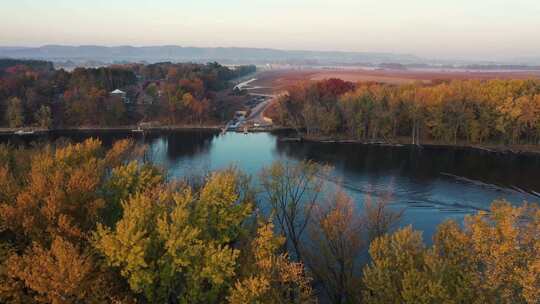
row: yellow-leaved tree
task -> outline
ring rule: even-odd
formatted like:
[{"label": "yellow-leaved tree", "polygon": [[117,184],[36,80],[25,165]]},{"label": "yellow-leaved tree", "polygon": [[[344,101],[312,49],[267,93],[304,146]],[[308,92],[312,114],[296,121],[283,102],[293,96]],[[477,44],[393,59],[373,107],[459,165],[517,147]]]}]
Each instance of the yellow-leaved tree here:
[{"label": "yellow-leaved tree", "polygon": [[245,275],[238,280],[232,289],[228,299],[231,304],[256,303],[264,304],[295,303],[316,303],[316,299],[313,295],[309,278],[305,276],[303,265],[300,263],[290,261],[286,254],[279,254],[279,250],[284,244],[286,238],[279,236],[275,236],[273,232],[274,228],[273,224],[271,223],[263,223],[258,227],[256,237],[252,240],[250,251],[246,254],[247,258],[243,263]]},{"label": "yellow-leaved tree", "polygon": [[25,150],[2,147],[0,154],[0,176],[4,178],[0,182],[0,232],[2,259],[0,266],[0,301],[11,303],[24,302],[51,303],[100,303],[120,300],[129,301],[129,296],[123,292],[125,289],[112,270],[103,268],[90,245],[89,238],[101,217],[101,213],[107,206],[107,199],[103,195],[102,188],[112,168],[121,165],[127,158],[133,146],[130,141],[120,141],[107,151],[102,147],[101,141],[90,139],[81,143],[58,146],[49,145]]},{"label": "yellow-leaved tree", "polygon": [[95,235],[95,246],[104,256],[109,265],[118,267],[134,292],[143,295],[149,303],[179,302],[184,303],[215,303],[224,298],[234,277],[239,250],[232,247],[242,232],[242,224],[252,212],[252,195],[248,188],[248,183],[238,171],[231,169],[213,173],[200,190],[196,191],[185,185],[164,185],[152,188],[128,198],[122,202],[123,216],[112,229],[100,224]]},{"label": "yellow-leaved tree", "polygon": [[505,201],[495,201],[489,212],[480,211],[475,215],[467,216],[463,227],[452,221],[441,224],[433,239],[433,247],[427,248],[423,245],[420,233],[408,227],[374,240],[370,248],[372,263],[365,268],[363,279],[365,285],[364,296],[365,303],[524,303],[531,304],[540,302],[540,208],[526,204],[518,208]]}]

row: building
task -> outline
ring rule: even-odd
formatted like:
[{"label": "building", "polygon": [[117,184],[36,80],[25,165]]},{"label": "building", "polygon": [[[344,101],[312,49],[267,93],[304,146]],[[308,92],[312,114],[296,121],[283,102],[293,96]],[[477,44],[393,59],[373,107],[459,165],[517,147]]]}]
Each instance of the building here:
[{"label": "building", "polygon": [[129,99],[127,97],[127,93],[121,90],[117,89],[113,90],[115,91],[110,92],[110,95],[113,96],[117,96],[121,98],[124,102],[125,103],[129,103]]}]

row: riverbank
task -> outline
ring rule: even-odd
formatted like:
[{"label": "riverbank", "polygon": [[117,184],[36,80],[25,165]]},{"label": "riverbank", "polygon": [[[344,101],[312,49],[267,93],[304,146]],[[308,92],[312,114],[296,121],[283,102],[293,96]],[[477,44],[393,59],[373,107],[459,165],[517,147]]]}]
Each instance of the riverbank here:
[{"label": "riverbank", "polygon": [[409,147],[413,146],[422,147],[431,147],[435,148],[440,147],[448,148],[469,149],[479,150],[491,153],[510,154],[529,154],[540,155],[540,145],[523,144],[517,145],[506,145],[494,143],[473,144],[461,142],[457,144],[426,140],[417,145],[410,144],[410,138],[399,138],[392,140],[377,139],[371,140],[365,140],[317,136],[298,136],[296,137],[286,137],[279,139],[282,141],[300,141],[322,143],[356,144],[367,145],[392,146],[399,147]]},{"label": "riverbank", "polygon": [[[392,140],[377,139],[371,140],[364,140],[323,136],[300,136],[288,137],[285,133],[292,132],[292,129],[284,127],[273,126],[268,128],[250,128],[248,132],[257,132],[284,133],[277,139],[281,141],[298,142],[312,142],[329,144],[333,143],[342,144],[353,144],[404,147],[416,146],[423,147],[431,147],[435,148],[439,147],[469,149],[479,150],[492,153],[509,154],[529,154],[540,155],[540,145],[506,145],[493,143],[475,144],[461,142],[456,144],[433,141],[422,141],[420,145],[412,145],[409,138],[399,138]],[[138,125],[128,125],[124,126],[105,127],[97,126],[88,126],[48,129],[40,128],[0,128],[0,135],[16,135],[16,131],[25,131],[32,130],[34,135],[44,134],[52,132],[130,132],[138,128]],[[225,125],[158,125],[144,127],[144,131],[158,131],[203,130],[221,132]]]},{"label": "riverbank", "polygon": [[[125,126],[114,126],[108,127],[94,126],[90,126],[72,127],[48,129],[42,128],[0,128],[0,134],[6,135],[13,134],[18,131],[26,131],[30,130],[37,134],[52,132],[98,132],[102,131],[104,132],[111,131],[111,132],[118,131],[129,131],[137,129],[140,126],[136,125],[127,125]],[[190,130],[211,130],[220,131],[225,126],[221,125],[166,125],[162,126],[148,126],[143,128],[144,130],[153,131]]]},{"label": "riverbank", "polygon": [[[129,132],[138,128],[138,125],[127,125],[125,126],[113,126],[109,127],[91,126],[72,127],[48,129],[40,128],[0,128],[0,135],[15,135],[15,132],[20,131],[33,131],[33,134],[43,134],[51,132],[123,132],[121,131]],[[199,130],[218,131],[222,131],[225,125],[164,125],[160,126],[146,126],[142,129],[145,131],[164,131],[187,130]],[[264,132],[268,132],[272,133],[277,132],[288,132],[293,130],[287,127],[271,126],[260,127],[250,127],[247,131],[251,133]]]}]

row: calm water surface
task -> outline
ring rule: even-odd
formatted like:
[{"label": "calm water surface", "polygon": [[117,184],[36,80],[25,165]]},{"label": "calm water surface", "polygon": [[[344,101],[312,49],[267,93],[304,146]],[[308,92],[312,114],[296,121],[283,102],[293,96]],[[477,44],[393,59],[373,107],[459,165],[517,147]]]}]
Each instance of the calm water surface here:
[{"label": "calm water surface", "polygon": [[226,168],[232,164],[255,177],[262,167],[270,164],[277,159],[296,161],[306,159],[328,164],[335,168],[330,181],[341,180],[346,190],[357,202],[360,210],[366,193],[376,197],[389,193],[395,209],[405,209],[402,225],[412,224],[414,228],[424,230],[425,241],[429,241],[437,224],[447,219],[462,220],[465,215],[488,208],[494,199],[505,199],[515,204],[540,201],[536,193],[540,191],[540,157],[533,155],[515,155],[495,154],[482,151],[454,148],[431,147],[427,148],[370,146],[357,144],[337,144],[288,142],[278,141],[278,136],[268,133],[254,133],[246,135],[238,133],[227,133],[223,135],[207,131],[152,132],[144,135],[119,132],[84,133],[80,132],[62,132],[30,137],[18,137],[8,136],[0,137],[0,141],[11,141],[15,143],[27,143],[32,140],[52,141],[64,136],[78,142],[89,137],[99,137],[107,146],[118,139],[131,137],[149,146],[147,157],[167,169],[171,177],[179,177],[196,173],[202,170],[212,170]]}]

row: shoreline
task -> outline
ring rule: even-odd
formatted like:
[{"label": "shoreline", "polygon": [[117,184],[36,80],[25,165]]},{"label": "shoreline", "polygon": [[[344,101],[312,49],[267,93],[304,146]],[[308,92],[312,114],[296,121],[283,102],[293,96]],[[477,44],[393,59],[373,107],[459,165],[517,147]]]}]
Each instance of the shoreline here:
[{"label": "shoreline", "polygon": [[[278,140],[284,142],[306,142],[326,144],[354,144],[378,146],[399,147],[413,147],[469,149],[482,151],[490,153],[524,155],[529,155],[540,156],[540,145],[523,145],[483,144],[459,143],[456,144],[432,141],[427,141],[419,145],[414,145],[410,143],[408,138],[401,138],[391,141],[380,139],[368,140],[328,137],[300,136],[289,137],[285,136],[278,136]],[[129,132],[137,128],[137,125],[129,125],[125,126],[106,127],[90,126],[48,129],[38,128],[0,128],[0,136],[10,135],[15,136],[15,131],[31,129],[34,133],[28,135],[38,135],[57,132]],[[149,126],[144,128],[145,131],[178,131],[183,130],[187,131],[192,130],[194,131],[199,130],[221,132],[226,125],[165,125],[161,126]],[[290,128],[273,126],[275,127],[263,129],[249,129],[250,133],[266,132],[271,133],[283,131],[295,131]]]},{"label": "shoreline", "polygon": [[[124,126],[107,127],[91,126],[74,127],[58,128],[49,129],[39,128],[0,128],[0,135],[16,135],[15,132],[23,130],[27,130],[31,129],[35,134],[42,134],[56,132],[91,132],[126,131],[130,131],[138,128],[138,125],[128,125]],[[155,131],[180,130],[211,130],[220,131],[225,125],[210,125],[206,126],[202,125],[166,125],[164,126],[153,126],[145,127],[144,130]]]},{"label": "shoreline", "polygon": [[[68,127],[64,128],[56,128],[50,129],[25,127],[23,128],[0,128],[0,135],[16,135],[15,132],[20,131],[31,130],[35,133],[32,134],[42,134],[56,132],[97,132],[130,131],[138,128],[138,125],[127,125],[125,126],[102,127],[96,126]],[[143,128],[144,131],[164,131],[187,130],[202,130],[221,131],[226,127],[225,123],[221,125],[174,125],[148,126]],[[258,128],[248,128],[249,133],[265,132],[290,131],[290,128],[280,127]]]},{"label": "shoreline", "polygon": [[427,141],[418,145],[414,145],[409,142],[402,139],[398,139],[394,141],[389,141],[381,139],[375,140],[340,139],[339,138],[323,137],[286,137],[278,139],[285,142],[306,142],[326,144],[355,144],[377,146],[400,147],[437,148],[471,149],[490,153],[524,155],[529,155],[540,156],[540,145],[531,145],[533,144],[523,145],[483,144],[459,143],[456,144],[432,141]]}]

